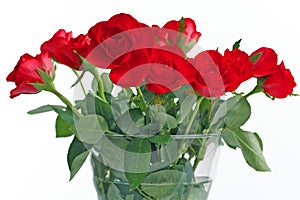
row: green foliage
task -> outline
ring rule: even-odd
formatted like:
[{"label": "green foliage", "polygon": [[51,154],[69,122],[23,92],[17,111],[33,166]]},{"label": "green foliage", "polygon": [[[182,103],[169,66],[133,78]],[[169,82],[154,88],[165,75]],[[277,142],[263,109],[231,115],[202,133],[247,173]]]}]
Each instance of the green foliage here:
[{"label": "green foliage", "polygon": [[64,119],[61,118],[63,117],[57,116],[56,121],[55,130],[56,128],[56,136],[57,138],[62,137],[68,137],[73,135],[74,134],[71,130],[72,125],[64,120]]},{"label": "green foliage", "polygon": [[111,93],[113,89],[113,84],[110,79],[109,77],[109,73],[102,73],[101,76],[102,82],[103,80],[104,91],[107,93]]},{"label": "green foliage", "polygon": [[240,44],[242,40],[241,38],[240,40],[236,41],[233,46],[232,49],[235,50],[233,49],[238,49],[240,46]]},{"label": "green foliage", "polygon": [[64,106],[54,105],[46,105],[39,107],[35,109],[28,111],[27,113],[32,115],[37,114],[43,113],[45,112],[49,112],[54,110],[54,108],[63,110],[65,108]]},{"label": "green foliage", "polygon": [[97,144],[108,129],[108,126],[106,121],[102,116],[94,114],[90,114],[92,115],[87,115],[79,119],[79,120],[75,122],[73,127],[72,128],[79,140],[85,143],[90,144]]},{"label": "green foliage", "polygon": [[111,183],[108,189],[107,196],[107,200],[123,200],[123,199],[120,194],[120,192],[116,186],[114,186],[116,185],[112,183],[112,185]]},{"label": "green foliage", "polygon": [[246,98],[239,96],[235,96],[226,101],[226,106],[227,112],[225,118],[225,122],[226,126],[233,128],[238,128],[245,124],[246,122],[250,117],[251,113],[251,109],[250,105],[246,99]]},{"label": "green foliage", "polygon": [[153,143],[160,145],[164,144],[168,144],[170,142],[171,138],[172,137],[168,134],[163,134],[165,135],[156,135],[149,138],[149,140]]},{"label": "green foliage", "polygon": [[122,132],[127,134],[130,135],[134,135],[139,133],[140,131],[139,127],[143,126],[144,124],[144,116],[141,110],[137,108],[135,108],[127,111],[119,117],[116,121],[116,122],[118,126],[122,131]]},{"label": "green foliage", "polygon": [[85,161],[89,154],[89,152],[83,143],[80,141],[75,137],[74,138],[69,148],[68,153],[67,159],[70,172],[70,180],[72,180],[79,170]]},{"label": "green foliage", "polygon": [[193,106],[194,106],[197,99],[198,98],[194,95],[187,95],[180,104],[180,112],[178,113],[178,117],[176,118],[179,118],[178,123],[182,123],[188,116],[192,111]]},{"label": "green foliage", "polygon": [[149,141],[146,139],[138,138],[134,138],[128,145],[125,152],[125,165],[126,177],[128,180],[131,191],[132,190],[136,189],[142,183],[144,178],[147,174],[150,164],[151,149],[151,145]]},{"label": "green foliage", "polygon": [[105,119],[108,124],[108,125],[110,128],[114,128],[115,124],[111,106],[106,102],[105,102],[101,99],[99,97],[95,96],[90,93],[88,93],[85,99],[85,103],[88,115],[89,114],[96,114],[101,116]]},{"label": "green foliage", "polygon": [[229,146],[233,148],[237,148],[237,147],[241,149],[244,157],[248,164],[253,168],[258,171],[270,171],[270,169],[266,163],[265,159],[262,153],[263,149],[261,140],[257,134],[255,133],[248,132],[241,129],[231,129],[227,127],[223,130],[222,135],[222,136],[224,140]]},{"label": "green foliage", "polygon": [[168,196],[172,196],[176,191],[181,184],[186,181],[186,174],[181,171],[175,170],[162,170],[160,171],[154,172],[149,174],[144,180],[141,186],[141,189],[147,194],[157,199],[160,199]]}]

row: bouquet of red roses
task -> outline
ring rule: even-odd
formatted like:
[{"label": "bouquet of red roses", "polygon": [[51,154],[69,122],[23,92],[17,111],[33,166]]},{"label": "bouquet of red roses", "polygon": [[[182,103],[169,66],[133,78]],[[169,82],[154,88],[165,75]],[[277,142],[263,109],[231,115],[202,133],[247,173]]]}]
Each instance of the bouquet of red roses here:
[{"label": "bouquet of red roses", "polygon": [[[240,49],[241,40],[234,43],[233,47],[222,52],[218,50],[203,50],[194,56],[190,56],[201,35],[196,29],[196,23],[191,18],[183,18],[178,21],[173,20],[168,22],[162,27],[155,25],[150,26],[140,22],[128,14],[118,14],[105,21],[101,21],[89,29],[87,34],[82,34],[76,37],[62,29],[57,31],[52,38],[41,45],[41,53],[34,57],[28,54],[23,54],[12,72],[8,75],[7,80],[16,83],[16,88],[11,91],[11,98],[24,94],[32,94],[45,91],[55,94],[65,105],[46,105],[30,111],[29,115],[51,111],[57,112],[56,137],[73,137],[68,154],[68,163],[72,179],[90,154],[91,156],[99,199],[113,200],[118,199],[193,199],[197,196],[206,199],[208,191],[204,184],[199,182],[196,172],[201,163],[205,161],[205,157],[211,144],[221,144],[223,140],[232,149],[240,148],[248,164],[258,171],[270,171],[262,152],[262,142],[258,134],[243,130],[242,127],[251,116],[251,108],[247,98],[253,94],[263,92],[269,99],[284,98],[292,94],[296,84],[290,70],[286,69],[284,62],[278,62],[277,54],[272,48],[262,47],[249,54]],[[79,86],[84,98],[78,99],[73,103],[57,90],[54,84],[55,68],[69,66],[76,76],[71,87]],[[240,85],[250,79],[256,79],[257,83],[249,93],[236,92]],[[92,74],[92,80],[86,84],[86,73]]]}]

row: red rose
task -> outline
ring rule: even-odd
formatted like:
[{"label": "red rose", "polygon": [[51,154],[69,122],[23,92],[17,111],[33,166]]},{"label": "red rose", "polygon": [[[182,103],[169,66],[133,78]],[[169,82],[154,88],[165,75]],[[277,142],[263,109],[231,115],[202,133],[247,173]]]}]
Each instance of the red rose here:
[{"label": "red rose", "polygon": [[52,38],[48,41],[44,42],[41,46],[41,51],[44,52],[49,52],[52,57],[57,61],[70,67],[74,69],[79,70],[82,63],[82,61],[80,57],[73,51],[75,51],[82,56],[85,56],[86,51],[88,45],[90,41],[88,37],[83,35],[80,35],[76,38],[72,38],[72,32],[66,32],[65,30],[61,29],[60,30],[56,32]]},{"label": "red rose", "polygon": [[146,27],[148,26],[139,22],[130,15],[121,13],[112,17],[108,21],[100,22],[95,25],[89,30],[88,35],[91,39],[91,43],[88,49],[89,54],[86,59],[98,67],[105,68],[117,58],[126,53],[128,55],[122,60],[118,59],[121,63],[118,64],[127,63],[131,56],[128,52],[134,50],[139,43],[143,40],[148,38],[142,32],[136,31],[129,31],[129,30]]},{"label": "red rose", "polygon": [[263,77],[271,74],[274,72],[277,65],[277,56],[276,52],[272,49],[270,48],[262,47],[257,50],[253,52],[250,56],[252,58],[257,55],[258,57],[258,58],[253,64],[254,76],[257,77]]},{"label": "red rose", "polygon": [[[121,56],[112,63],[111,64],[108,68],[112,68],[111,72],[110,73],[110,78],[113,83],[122,87],[126,88],[130,87],[134,87],[142,85],[143,82],[149,71],[149,57],[151,50],[152,49],[138,49],[128,53]],[[123,56],[124,57],[127,57],[128,55],[132,56],[132,59],[129,59],[128,62],[120,64],[120,60],[124,60]]]},{"label": "red rose", "polygon": [[210,50],[199,53],[194,59],[190,59],[193,64],[197,70],[197,72],[195,75],[195,79],[191,84],[195,90],[196,90],[202,95],[206,97],[217,97],[221,96],[225,94],[225,87],[222,78],[221,73],[219,70],[219,66],[221,66],[222,60],[222,56],[219,52],[211,50]]},{"label": "red rose", "polygon": [[[197,32],[195,23],[192,19],[188,18],[184,18],[183,20],[183,24],[181,24],[182,20],[178,21],[173,20],[166,23],[163,27],[160,34],[160,37],[165,44],[177,44],[186,52],[190,50],[197,42],[202,33],[198,32]],[[174,31],[169,31],[166,29],[170,29]],[[178,32],[182,33],[183,34],[178,34]]]},{"label": "red rose", "polygon": [[[178,47],[173,45],[169,45],[171,46],[156,48],[140,49],[127,53],[132,55],[132,58],[128,62],[121,65],[117,65],[114,63],[110,64],[113,65],[112,69],[110,73],[110,78],[112,82],[120,86],[125,87],[133,87],[140,86],[144,81],[146,84],[146,88],[151,91],[157,94],[162,94],[178,89],[181,85],[189,83],[193,77],[195,70],[191,64],[186,60],[183,51]],[[117,63],[119,63],[118,59],[123,59],[122,56],[114,61]],[[123,56],[127,56],[125,53]]]},{"label": "red rose", "polygon": [[243,51],[242,51],[239,49],[235,49],[231,51],[230,52],[227,48],[224,53],[223,61],[223,65],[229,65],[225,68],[238,69],[239,69],[241,74],[241,82],[245,81],[253,77],[253,65],[250,61],[248,54]]},{"label": "red rose", "polygon": [[39,92],[31,83],[43,83],[42,79],[39,74],[37,70],[38,69],[42,70],[46,72],[50,75],[54,74],[53,73],[53,65],[52,60],[49,54],[47,53],[42,53],[33,58],[30,54],[25,54],[21,57],[13,71],[8,75],[7,80],[7,81],[11,82],[15,82],[16,86],[17,87],[10,92],[10,97],[13,98],[23,93],[26,94],[31,94]]},{"label": "red rose", "polygon": [[270,96],[278,98],[284,98],[293,93],[293,89],[296,85],[296,84],[290,70],[285,68],[284,62],[283,62],[278,66],[276,68],[276,72],[267,77],[263,85],[263,88]]},{"label": "red rose", "polygon": [[227,60],[231,57],[230,52],[226,52],[226,56],[225,58],[217,51],[213,50],[210,50],[199,53],[192,61],[197,70],[196,77],[195,81],[191,83],[195,90],[204,96],[209,97],[219,97],[225,94],[225,92],[231,92],[237,89],[237,87],[241,84],[242,80],[242,75],[241,71],[236,63],[237,58],[233,56],[234,60]]},{"label": "red rose", "polygon": [[148,74],[145,80],[147,89],[157,94],[163,94],[168,92],[173,91],[179,88],[184,84],[190,83],[192,78],[194,74],[194,68],[185,58],[184,52],[176,45],[171,45],[158,49],[152,49],[151,56],[149,61],[150,65],[150,69]]}]

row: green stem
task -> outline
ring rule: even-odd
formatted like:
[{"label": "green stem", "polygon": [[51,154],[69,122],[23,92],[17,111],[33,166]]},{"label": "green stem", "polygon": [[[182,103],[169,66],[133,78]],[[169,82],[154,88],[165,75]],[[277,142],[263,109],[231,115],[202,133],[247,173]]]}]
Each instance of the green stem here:
[{"label": "green stem", "polygon": [[142,92],[140,88],[141,87],[136,87],[138,95],[141,97],[144,107],[147,108],[147,104],[145,100]]},{"label": "green stem", "polygon": [[205,141],[202,142],[202,146],[198,152],[195,159],[193,167],[193,171],[195,171],[199,163],[199,162],[203,160],[206,152],[207,147],[206,146],[206,139],[202,139]]},{"label": "green stem", "polygon": [[191,117],[189,122],[184,133],[185,136],[188,135],[189,132],[191,128],[197,114],[199,110],[201,102],[203,101],[204,97],[200,97],[197,101],[196,106]]},{"label": "green stem", "polygon": [[116,135],[120,134],[120,133],[109,130],[108,130],[104,132],[111,134],[116,134]]},{"label": "green stem", "polygon": [[209,118],[207,119],[211,120],[212,115],[212,111],[213,111],[215,106],[217,103],[218,99],[214,99],[211,105],[211,108],[209,112],[209,116],[208,114]]},{"label": "green stem", "polygon": [[[79,81],[81,82],[79,82],[83,92],[86,97],[86,93],[87,94],[85,89],[81,80]],[[78,79],[80,77],[77,71],[73,69],[72,70],[75,74]]]},{"label": "green stem", "polygon": [[145,107],[146,119],[146,124],[149,123],[150,119],[149,114],[148,110],[149,111],[147,104],[147,102],[145,100],[142,90],[141,91],[140,87],[136,87],[137,93],[141,98],[143,105],[144,109]]},{"label": "green stem", "polygon": [[254,94],[261,92],[265,91],[264,90],[262,87],[263,84],[265,80],[266,79],[262,78],[257,80],[257,84],[253,90],[244,96],[246,98],[247,98]]},{"label": "green stem", "polygon": [[48,91],[54,94],[64,103],[69,107],[78,118],[81,118],[83,116],[73,105],[70,101],[55,89],[51,90]]},{"label": "green stem", "polygon": [[97,69],[94,65],[85,60],[84,59],[83,65],[84,70],[89,71],[94,76],[97,81],[98,85],[98,94],[103,101],[107,102],[107,101],[104,94],[104,89],[103,82]]},{"label": "green stem", "polygon": [[[204,97],[200,96],[202,97],[198,98],[195,108],[188,124],[185,130],[184,135],[185,136],[189,134],[190,130],[195,119],[199,110],[202,100],[203,102]],[[177,164],[180,158],[180,154],[181,156],[186,150],[185,144],[185,140],[183,138],[183,141],[182,141],[178,152],[179,156],[178,154],[178,158],[175,163],[176,164]]]},{"label": "green stem", "polygon": [[107,101],[104,94],[104,87],[102,79],[97,69],[96,70],[95,66],[91,72],[94,76],[96,79],[98,83],[98,94],[103,101],[106,102],[107,102]]}]

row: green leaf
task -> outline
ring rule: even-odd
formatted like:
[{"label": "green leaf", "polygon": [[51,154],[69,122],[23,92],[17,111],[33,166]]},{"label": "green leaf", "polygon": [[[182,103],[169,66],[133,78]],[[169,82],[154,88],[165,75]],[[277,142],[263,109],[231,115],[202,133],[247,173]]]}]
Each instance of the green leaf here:
[{"label": "green leaf", "polygon": [[135,189],[142,183],[144,178],[147,174],[150,165],[151,151],[151,146],[150,142],[146,139],[138,138],[134,138],[128,145],[125,152],[125,171],[126,177],[129,183],[130,189],[130,190],[134,190]]},{"label": "green leaf", "polygon": [[227,112],[225,118],[225,122],[226,126],[227,126],[234,129],[238,128],[245,124],[248,119],[250,118],[251,112],[251,108],[249,103],[246,98],[243,97],[238,95],[239,96],[235,96],[227,100],[226,102],[227,108],[226,106]]},{"label": "green leaf", "polygon": [[173,116],[166,114],[167,115],[165,127],[169,129],[171,129],[176,128],[178,124],[177,121]]},{"label": "green leaf", "polygon": [[[235,138],[235,139],[237,143],[238,144],[230,143],[230,145],[238,145],[238,146],[242,151],[244,157],[247,163],[253,168],[258,171],[270,171],[270,169],[266,163],[265,159],[262,152],[262,145],[261,140],[258,136],[257,134],[254,134],[250,132],[244,131],[240,129],[233,129],[225,128],[226,130],[227,137]],[[234,140],[229,140],[232,141]]]},{"label": "green leaf", "polygon": [[79,170],[85,161],[89,154],[89,152],[86,148],[83,143],[79,141],[75,136],[69,148],[68,153],[67,159],[70,172],[70,180],[72,180]]},{"label": "green leaf", "polygon": [[74,124],[74,118],[72,110],[68,107],[64,110],[59,108],[60,107],[52,107],[55,112],[65,121],[70,124]]},{"label": "green leaf", "polygon": [[74,129],[76,133],[76,135],[81,141],[86,143],[89,144],[96,144],[98,143],[105,132],[108,131],[108,127],[107,123],[103,117],[95,114],[91,114],[93,115],[87,115],[81,118],[77,121],[75,123],[73,127],[73,131]]},{"label": "green leaf", "polygon": [[104,91],[108,93],[111,93],[113,89],[113,84],[109,76],[109,73],[102,73],[101,76],[102,82],[103,80]]},{"label": "green leaf", "polygon": [[55,110],[52,108],[57,107],[55,108],[63,110],[65,107],[58,105],[43,105],[45,106],[41,106],[35,109],[28,111],[27,113],[31,115],[42,113],[49,112]]},{"label": "green leaf", "polygon": [[164,112],[159,112],[154,111],[150,112],[152,113],[152,118],[151,122],[157,123],[156,122],[161,124],[161,127],[163,127],[163,126],[167,128],[168,129],[176,128],[178,124],[176,119],[172,116]]},{"label": "green leaf", "polygon": [[179,119],[180,119],[178,123],[182,123],[189,114],[191,113],[192,109],[196,102],[197,98],[197,96],[193,95],[188,95],[188,97],[187,95],[181,103],[180,102],[180,106]]},{"label": "green leaf", "polygon": [[171,138],[172,137],[168,134],[163,134],[165,135],[156,135],[149,138],[150,141],[154,143],[159,145],[168,144],[170,142]]},{"label": "green leaf", "polygon": [[178,151],[179,147],[176,140],[171,140],[169,144],[167,145],[162,146],[159,150],[162,160],[167,163],[171,163],[175,161],[178,157]]},{"label": "green leaf", "polygon": [[126,200],[134,200],[135,195],[133,194],[128,194],[130,195],[126,195]]},{"label": "green leaf", "polygon": [[56,136],[57,138],[62,137],[68,137],[73,135],[73,133],[70,129],[72,125],[67,122],[64,120],[59,116],[58,116],[56,120],[56,126],[55,124],[56,132]]},{"label": "green leaf", "polygon": [[162,170],[150,174],[146,177],[145,178],[141,186],[141,188],[146,194],[155,198],[156,199],[160,199],[165,197],[170,196],[174,193],[175,193],[179,185],[186,181],[186,175],[184,172],[176,170]]},{"label": "green leaf", "polygon": [[112,127],[115,121],[112,113],[112,109],[110,105],[98,97],[91,95],[93,94],[88,93],[86,97],[86,106],[88,114],[96,114],[101,116],[105,119],[109,126],[110,127]]},{"label": "green leaf", "polygon": [[42,106],[33,110],[29,111],[28,114],[32,114],[30,115],[37,114],[51,111],[55,111],[61,119],[65,121],[67,123],[72,124],[74,123],[73,114],[73,113],[70,108],[66,108],[62,106],[56,105],[45,105],[43,106]]},{"label": "green leaf", "polygon": [[111,138],[107,137],[103,136],[98,143],[93,146],[94,147],[93,152],[97,152],[97,156],[95,155],[99,161],[103,162],[107,166],[112,169],[120,171],[124,171],[124,163],[125,149],[127,146],[129,142],[127,141],[125,137],[120,136],[120,137]]},{"label": "green leaf", "polygon": [[151,161],[152,163],[149,169],[149,171],[155,171],[160,170],[166,167],[170,166],[170,164],[175,162],[176,161],[178,157],[178,153],[179,145],[176,140],[171,140],[168,144],[164,145],[160,145],[162,146],[157,150],[159,152],[157,152],[160,157],[160,158],[156,160],[156,161],[152,159]]},{"label": "green leaf", "polygon": [[239,144],[235,136],[231,133],[230,129],[226,129],[226,128],[222,130],[222,137],[226,144],[231,148],[235,149],[239,147]]},{"label": "green leaf", "polygon": [[148,124],[147,124],[144,126],[139,127],[139,135],[148,135],[146,136],[152,135],[156,135],[162,128],[161,124],[156,122],[152,123],[152,122]]},{"label": "green leaf", "polygon": [[237,49],[240,47],[240,44],[242,40],[241,38],[240,40],[236,41],[233,46],[232,49],[232,50]]},{"label": "green leaf", "polygon": [[126,112],[119,117],[116,121],[117,124],[120,129],[125,133],[129,135],[134,135],[139,133],[140,131],[139,127],[141,127],[144,123],[144,116],[141,110],[137,108],[133,109],[131,109]]},{"label": "green leaf", "polygon": [[108,189],[107,194],[107,200],[123,200],[123,198],[122,198],[119,190],[115,184],[111,183]]},{"label": "green leaf", "polygon": [[263,144],[262,140],[257,133],[253,133],[256,138],[257,141],[260,147],[261,151],[263,151]]},{"label": "green leaf", "polygon": [[263,52],[260,52],[250,57],[250,61],[253,63],[254,63],[261,57],[262,53]]}]

